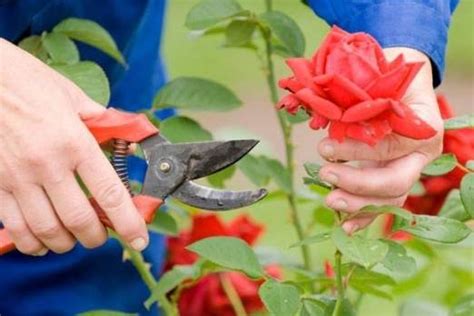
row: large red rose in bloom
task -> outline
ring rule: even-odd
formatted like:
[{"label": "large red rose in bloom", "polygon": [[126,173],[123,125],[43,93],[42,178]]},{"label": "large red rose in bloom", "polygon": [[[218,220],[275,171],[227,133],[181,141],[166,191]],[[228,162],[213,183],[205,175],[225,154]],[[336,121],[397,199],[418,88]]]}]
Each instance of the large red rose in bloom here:
[{"label": "large red rose in bloom", "polygon": [[390,63],[385,58],[381,47],[373,37],[364,33],[349,33],[337,27],[333,27],[321,46],[311,59],[301,58],[291,58],[286,60],[294,75],[280,80],[278,85],[290,93],[281,99],[277,106],[285,109],[293,115],[302,107],[311,116],[310,127],[317,130],[329,126],[329,137],[343,143],[344,138],[351,138],[373,146],[391,132],[414,139],[426,139],[435,135],[436,131],[421,119],[406,105],[401,100],[411,82],[423,64],[419,62],[411,63],[405,62],[402,54]]},{"label": "large red rose in bloom", "polygon": [[[425,177],[421,179],[422,184],[425,190],[424,196],[409,196],[406,201],[404,207],[414,213],[418,214],[437,215],[445,201],[448,194],[452,189],[459,188],[462,179],[466,172],[458,167],[457,167],[450,172],[441,176],[435,176]],[[443,142],[443,153],[451,153],[455,155],[460,164],[465,165],[467,161],[474,158],[474,128],[465,128],[456,130],[449,130],[445,132]],[[443,95],[438,95],[437,99],[442,118],[447,119],[451,118],[455,115],[453,110]],[[386,232],[391,232],[392,222],[393,220],[390,216],[386,223]],[[404,239],[405,234],[397,233],[393,236],[397,239]]]},{"label": "large red rose in bloom", "polygon": [[[239,296],[248,314],[263,309],[263,304],[258,295],[258,291],[261,281],[255,281],[238,272],[226,272],[207,275],[196,284],[183,290],[178,303],[179,311],[181,316],[231,316],[235,315],[233,308],[222,286],[222,280],[225,279],[231,283]],[[239,216],[226,225],[214,214],[198,215],[193,218],[192,226],[190,230],[182,233],[177,237],[168,238],[168,258],[166,264],[166,270],[170,269],[176,264],[193,264],[197,259],[197,255],[185,249],[185,247],[200,239],[215,236],[231,236],[241,238],[252,246],[263,232],[264,227],[251,221],[249,217],[245,215]],[[280,277],[281,273],[279,267],[275,265],[266,267],[266,272],[276,278]]]}]

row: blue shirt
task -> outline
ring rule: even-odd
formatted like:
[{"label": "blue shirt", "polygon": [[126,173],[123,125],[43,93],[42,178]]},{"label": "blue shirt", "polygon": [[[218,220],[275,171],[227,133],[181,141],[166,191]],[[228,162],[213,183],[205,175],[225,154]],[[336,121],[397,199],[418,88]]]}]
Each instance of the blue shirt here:
[{"label": "blue shirt", "polygon": [[[48,30],[66,17],[77,17],[95,20],[110,32],[127,60],[129,68],[125,69],[110,58],[92,48],[80,45],[82,59],[96,61],[105,69],[112,86],[111,105],[129,110],[136,110],[150,107],[153,96],[166,79],[160,52],[160,46],[166,0],[0,0],[0,35],[15,43],[26,36]],[[107,309],[144,314],[157,314],[156,310],[146,311],[142,304],[149,294],[130,262],[122,263],[122,250],[116,242],[110,240],[106,245],[94,250],[87,250],[78,245],[72,252],[62,255],[49,254],[43,258],[23,256],[18,251],[0,258],[0,315],[71,315],[93,309]],[[426,53],[433,61],[436,85],[440,82],[443,73],[447,32],[451,15],[459,1],[453,0],[306,0],[316,13],[330,24],[336,24],[349,31],[364,31],[373,35],[384,47],[397,46],[411,47]],[[144,252],[147,261],[153,264],[152,271],[155,275],[159,273],[164,256],[164,239],[152,233],[150,247]],[[141,173],[134,167],[132,177],[137,179],[141,178]],[[163,117],[173,115],[173,111],[159,113]]]}]

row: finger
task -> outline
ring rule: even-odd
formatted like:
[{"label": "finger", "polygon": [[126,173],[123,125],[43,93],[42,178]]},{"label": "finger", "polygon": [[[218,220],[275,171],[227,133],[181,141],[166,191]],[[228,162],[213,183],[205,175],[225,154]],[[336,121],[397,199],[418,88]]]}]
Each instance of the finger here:
[{"label": "finger", "polygon": [[41,187],[32,184],[18,190],[13,193],[20,207],[24,217],[33,234],[48,248],[57,253],[64,253],[74,248],[75,240],[64,227],[56,215],[52,206],[46,194]]},{"label": "finger", "polygon": [[413,153],[399,159],[394,160],[379,168],[367,167],[358,168],[347,165],[334,163],[328,164],[321,168],[320,173],[321,179],[334,185],[350,193],[357,195],[379,197],[386,198],[402,196],[409,191],[412,185],[419,177],[422,170],[428,162],[428,158],[422,154],[418,153]]},{"label": "finger", "polygon": [[342,228],[350,235],[351,235],[357,231],[366,227],[372,223],[378,215],[374,214],[364,214],[352,219],[350,219],[346,221],[342,224]]},{"label": "finger", "polygon": [[349,139],[346,140],[342,143],[326,138],[321,141],[318,146],[318,151],[323,158],[328,161],[346,161],[363,160],[386,161],[396,159],[415,151],[425,145],[425,141],[413,140],[394,135],[390,135],[378,143],[374,146],[370,146],[364,143]]},{"label": "finger", "polygon": [[122,183],[111,165],[102,153],[98,145],[96,143],[85,151],[90,153],[88,157],[80,161],[77,167],[77,171],[83,181],[89,190],[112,223],[115,231],[125,239],[135,249],[139,251],[143,250],[148,245],[148,235],[144,220],[139,214],[132,201],[128,191]]},{"label": "finger", "polygon": [[348,213],[355,213],[364,207],[368,205],[390,205],[401,206],[406,199],[406,195],[400,197],[392,198],[379,198],[360,196],[349,193],[340,189],[336,189],[329,194],[325,199],[325,203],[331,208],[340,211]]},{"label": "finger", "polygon": [[56,181],[45,182],[43,185],[60,219],[66,228],[87,248],[95,248],[105,243],[107,236],[104,226],[101,224],[97,215],[75,179],[72,172]]},{"label": "finger", "polygon": [[27,224],[13,195],[0,189],[0,199],[1,203],[0,212],[0,217],[2,222],[10,237],[19,251],[25,254],[39,256],[43,256],[49,251],[32,233]]}]

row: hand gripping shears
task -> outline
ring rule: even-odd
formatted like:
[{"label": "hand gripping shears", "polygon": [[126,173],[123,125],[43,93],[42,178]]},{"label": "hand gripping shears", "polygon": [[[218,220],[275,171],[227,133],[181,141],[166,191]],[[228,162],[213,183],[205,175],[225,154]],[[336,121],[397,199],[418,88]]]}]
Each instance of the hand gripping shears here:
[{"label": "hand gripping shears", "polygon": [[[205,210],[217,211],[234,209],[250,205],[262,199],[267,193],[265,189],[260,189],[252,191],[233,191],[219,190],[203,186],[193,182],[192,180],[204,177],[219,171],[233,164],[249,152],[259,141],[252,140],[211,141],[205,142],[172,144],[159,134],[158,130],[148,119],[145,114],[137,114],[124,112],[109,108],[99,116],[83,121],[94,136],[99,144],[103,144],[113,142],[114,149],[111,162],[115,170],[124,184],[129,189],[127,162],[128,147],[129,143],[138,143],[141,147],[148,166],[140,194],[131,197],[138,211],[147,223],[151,222],[157,209],[161,206],[167,197],[171,196],[188,205]],[[4,229],[0,229],[0,255],[15,249],[15,246]],[[108,227],[113,228],[112,224],[96,201],[92,197],[90,201],[103,224]]]}]

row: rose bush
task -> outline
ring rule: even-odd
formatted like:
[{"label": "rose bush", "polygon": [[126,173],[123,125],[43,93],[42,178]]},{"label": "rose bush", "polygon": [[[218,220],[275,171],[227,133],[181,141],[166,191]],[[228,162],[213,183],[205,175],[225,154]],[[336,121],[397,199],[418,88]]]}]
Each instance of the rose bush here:
[{"label": "rose bush", "polygon": [[347,33],[335,25],[310,60],[303,58],[290,58],[285,61],[293,72],[293,76],[279,80],[279,86],[291,92],[281,99],[277,106],[286,109],[289,113],[295,114],[301,106],[311,115],[310,127],[315,130],[329,126],[329,137],[341,142],[347,137],[374,145],[392,132],[412,139],[425,139],[433,136],[437,133],[431,126],[419,118],[401,99],[409,85],[423,64],[419,62],[405,62],[403,55],[388,63],[378,42],[366,33]]}]

